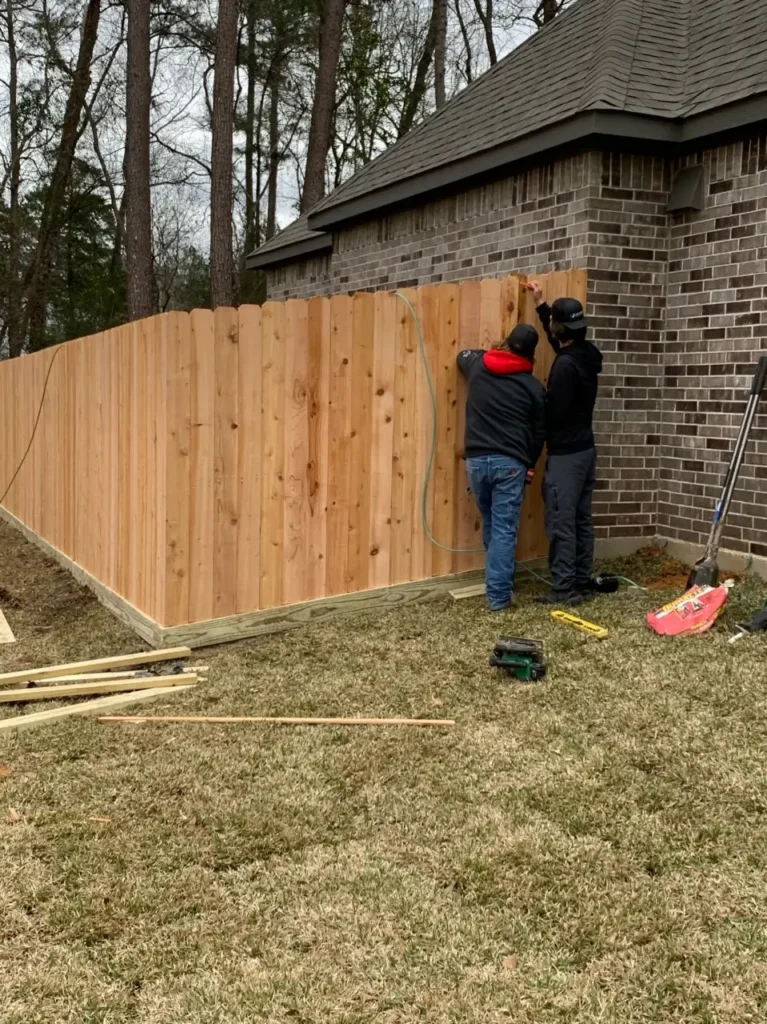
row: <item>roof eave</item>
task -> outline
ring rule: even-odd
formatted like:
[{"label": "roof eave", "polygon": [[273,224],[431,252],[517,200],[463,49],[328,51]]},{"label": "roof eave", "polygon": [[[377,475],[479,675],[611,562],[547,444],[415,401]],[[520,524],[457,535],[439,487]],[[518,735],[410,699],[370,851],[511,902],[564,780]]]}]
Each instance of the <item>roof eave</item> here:
[{"label": "roof eave", "polygon": [[276,247],[264,252],[257,250],[246,258],[245,265],[248,270],[266,269],[332,250],[332,237],[328,234],[323,234],[316,238],[307,239],[280,247]]},{"label": "roof eave", "polygon": [[717,110],[703,113],[684,120],[607,110],[589,111],[509,143],[401,181],[382,189],[365,194],[309,215],[309,225],[312,230],[335,229],[344,224],[386,211],[441,192],[456,191],[458,186],[490,176],[540,155],[591,141],[603,144],[607,140],[652,144],[668,154],[670,148],[680,148],[713,136],[767,120],[767,96],[746,99]]}]

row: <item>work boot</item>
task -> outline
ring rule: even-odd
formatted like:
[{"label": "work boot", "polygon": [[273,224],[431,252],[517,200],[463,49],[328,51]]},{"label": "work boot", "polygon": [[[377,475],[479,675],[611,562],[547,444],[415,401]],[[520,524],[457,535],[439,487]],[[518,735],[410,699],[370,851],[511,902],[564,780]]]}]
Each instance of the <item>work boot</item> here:
[{"label": "work boot", "polygon": [[562,592],[551,590],[546,594],[536,598],[535,603],[548,606],[568,606],[572,607],[585,603],[585,596],[574,591]]}]

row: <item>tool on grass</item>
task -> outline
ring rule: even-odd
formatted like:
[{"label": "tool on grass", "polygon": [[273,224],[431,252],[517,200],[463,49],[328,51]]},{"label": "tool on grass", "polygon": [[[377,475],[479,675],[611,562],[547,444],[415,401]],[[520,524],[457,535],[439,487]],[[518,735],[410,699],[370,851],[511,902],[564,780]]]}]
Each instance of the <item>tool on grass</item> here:
[{"label": "tool on grass", "polygon": [[554,620],[562,624],[568,625],[583,633],[598,639],[605,639],[609,634],[608,629],[578,617],[570,613],[560,610],[555,610],[550,613]]},{"label": "tool on grass", "polygon": [[505,637],[498,640],[494,650],[490,657],[490,666],[504,671],[509,675],[521,682],[535,682],[544,678],[547,670],[544,658],[544,648],[543,643],[537,640],[517,637]]},{"label": "tool on grass", "polygon": [[754,633],[767,631],[767,607],[755,613],[752,618],[748,623],[738,623],[736,627],[738,631],[729,641],[730,645],[742,640],[744,636]]},{"label": "tool on grass", "polygon": [[608,594],[618,593],[620,585],[620,578],[612,574],[594,576],[589,582],[590,590],[595,593]]},{"label": "tool on grass", "polygon": [[688,582],[688,589],[701,586],[716,587],[719,581],[718,555],[725,523],[730,508],[763,389],[767,380],[767,356],[762,356],[752,382],[751,391],[725,479],[721,496],[716,506],[710,535],[704,555],[693,567]]},{"label": "tool on grass", "polygon": [[658,635],[671,636],[697,635],[709,631],[720,616],[727,601],[730,589],[734,586],[734,581],[729,580],[717,587],[705,586],[694,587],[678,598],[654,612],[649,613],[646,618],[647,623]]}]

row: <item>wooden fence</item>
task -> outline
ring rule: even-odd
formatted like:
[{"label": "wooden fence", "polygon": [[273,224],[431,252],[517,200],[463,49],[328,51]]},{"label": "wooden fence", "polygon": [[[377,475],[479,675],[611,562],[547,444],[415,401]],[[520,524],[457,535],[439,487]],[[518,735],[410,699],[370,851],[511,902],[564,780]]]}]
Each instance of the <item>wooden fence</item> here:
[{"label": "wooden fence", "polygon": [[[5,509],[30,532],[159,627],[173,627],[463,572],[482,565],[481,555],[449,553],[431,544],[421,525],[421,497],[431,446],[432,409],[414,323],[404,303],[388,291],[158,316],[0,365],[0,495],[24,455],[37,415],[47,373],[50,377],[35,442],[5,501]],[[465,395],[454,361],[460,349],[494,345],[520,318],[535,323],[532,301],[516,276],[405,290],[423,326],[438,407],[437,451],[426,510],[435,536],[447,547],[478,547],[479,518],[468,494],[461,455]],[[535,558],[546,552],[540,489],[536,484],[526,500],[519,558]],[[585,271],[544,277],[547,298],[571,293],[585,301]],[[545,379],[552,357],[542,340],[536,372]]]}]

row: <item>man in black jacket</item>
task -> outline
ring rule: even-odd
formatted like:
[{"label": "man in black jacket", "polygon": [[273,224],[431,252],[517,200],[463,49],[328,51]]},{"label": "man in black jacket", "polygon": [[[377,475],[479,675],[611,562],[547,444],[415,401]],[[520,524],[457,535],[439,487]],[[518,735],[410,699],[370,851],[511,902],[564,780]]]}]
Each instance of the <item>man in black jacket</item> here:
[{"label": "man in black jacket", "polygon": [[471,489],[482,516],[484,545],[486,552],[486,597],[491,610],[500,611],[512,605],[518,529],[525,485],[531,481],[545,439],[545,392],[543,386],[533,375],[535,350],[538,340],[538,332],[531,325],[518,325],[504,342],[490,351],[470,350],[458,354],[458,367],[468,380],[468,394],[466,414],[465,452]]},{"label": "man in black jacket", "polygon": [[546,436],[548,455],[544,480],[544,495],[546,510],[546,528],[550,546],[549,563],[553,587],[540,603],[573,605],[581,603],[590,595],[594,553],[594,533],[592,517],[592,505],[595,486],[596,453],[592,422],[603,359],[600,350],[586,339],[588,325],[581,302],[572,298],[557,299],[550,308],[543,300],[543,293],[538,281],[531,284],[535,299],[538,316],[556,355],[548,380],[546,403]]}]

